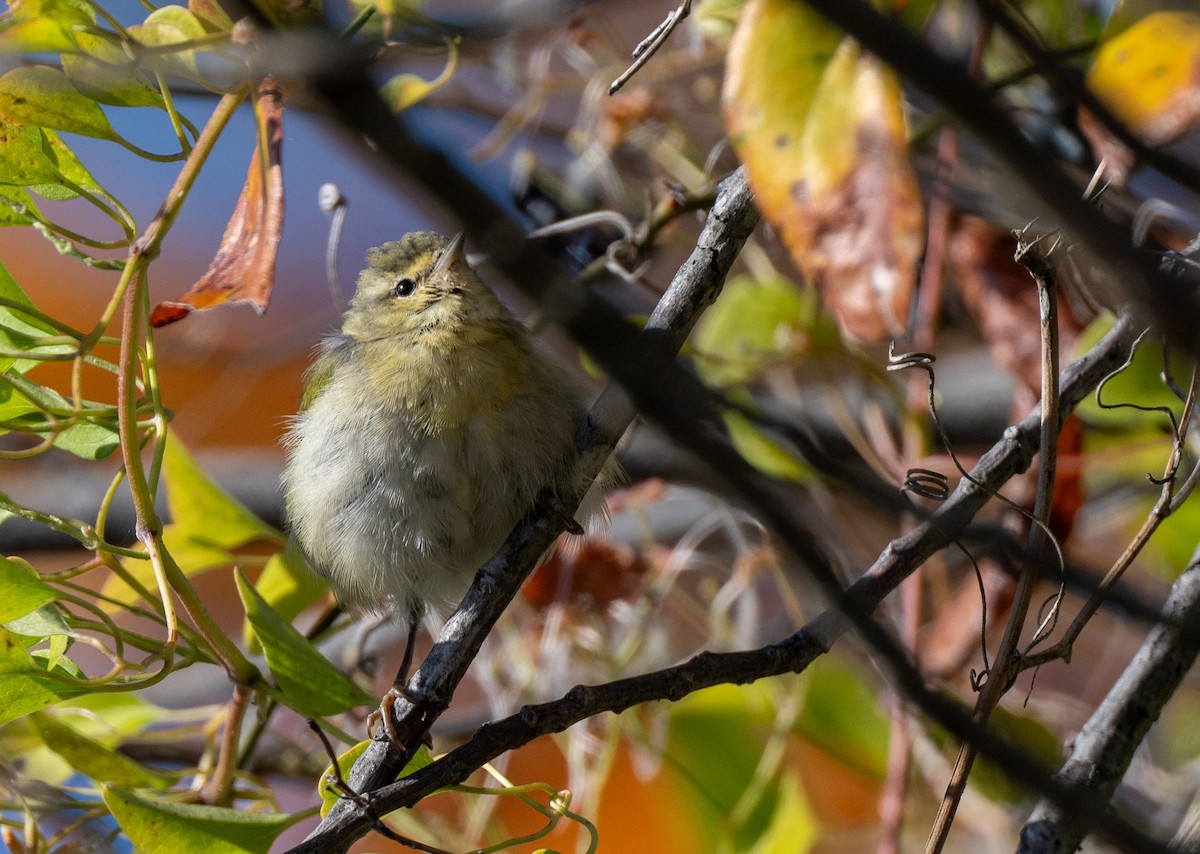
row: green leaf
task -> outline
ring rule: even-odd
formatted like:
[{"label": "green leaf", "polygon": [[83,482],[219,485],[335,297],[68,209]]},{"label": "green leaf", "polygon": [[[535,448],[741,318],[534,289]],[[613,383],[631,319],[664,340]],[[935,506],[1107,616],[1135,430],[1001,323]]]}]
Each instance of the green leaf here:
[{"label": "green leaf", "polygon": [[[146,46],[165,47],[184,44],[203,38],[208,32],[199,18],[186,8],[175,5],[168,5],[155,10],[145,20],[143,24],[129,27],[127,32],[136,41]],[[177,74],[193,81],[204,82],[197,63],[197,52],[192,48],[161,54],[157,59],[161,71],[168,74]]]},{"label": "green leaf", "polygon": [[[66,426],[50,424],[41,409],[56,410],[60,413],[69,413],[72,408],[72,403],[55,391],[22,378],[10,377],[10,385],[0,386],[0,420],[6,429],[28,432],[41,436],[49,435],[52,426],[60,430],[55,437],[55,444],[68,451],[88,459],[100,459],[110,454],[120,444],[116,414],[97,404],[84,401],[80,417],[74,423]],[[67,421],[73,416],[60,414],[61,421]],[[107,410],[102,415],[98,410]],[[90,409],[94,413],[88,418]]]},{"label": "green leaf", "polygon": [[90,6],[81,0],[21,0],[10,4],[11,20],[0,29],[0,52],[57,52],[73,50],[80,28],[94,25],[94,13]]},{"label": "green leaf", "polygon": [[723,419],[730,433],[730,438],[735,449],[751,466],[772,477],[795,482],[804,482],[811,479],[812,473],[805,464],[741,413],[733,410],[724,412]]},{"label": "green leaf", "polygon": [[[8,305],[0,305],[0,348],[7,350],[19,350],[47,354],[70,352],[71,345],[41,345],[36,343],[41,336],[58,335],[57,331],[34,315]],[[8,302],[34,309],[34,304],[0,262],[0,297]],[[0,371],[12,369],[22,373],[37,364],[37,360],[17,360],[10,358],[0,358]]]},{"label": "green leaf", "polygon": [[[290,538],[285,548],[270,558],[258,578],[255,587],[259,594],[285,621],[291,622],[306,608],[313,604],[327,589],[327,583],[309,569],[302,553],[295,541]],[[248,621],[244,628],[244,638],[246,645],[254,651],[257,640]]]},{"label": "green leaf", "polygon": [[760,374],[770,361],[793,353],[798,335],[809,326],[813,311],[812,303],[789,281],[779,277],[759,279],[739,275],[728,282],[718,300],[702,319],[692,339],[698,352],[697,369],[708,383],[723,387],[744,383]]},{"label": "green leaf", "polygon": [[400,112],[419,103],[448,83],[456,69],[458,57],[458,45],[456,41],[447,43],[448,53],[447,64],[439,76],[430,81],[411,73],[401,73],[391,78],[381,87],[380,92],[384,99],[394,111]]},{"label": "green leaf", "polygon": [[290,624],[281,618],[258,593],[239,570],[234,570],[237,586],[251,626],[264,651],[268,666],[289,706],[304,716],[319,717],[341,713],[353,707],[374,704],[374,699],[324,658],[319,651]]},{"label": "green leaf", "polygon": [[174,778],[153,770],[80,733],[72,727],[43,712],[37,712],[29,717],[33,727],[47,747],[64,759],[76,770],[95,781],[137,788],[167,788],[174,782]]},{"label": "green leaf", "polygon": [[[323,819],[332,807],[344,796],[336,786],[336,781],[330,765],[320,777],[318,785],[318,794],[322,801],[320,814]],[[348,779],[352,767],[371,744],[371,740],[364,740],[354,745],[338,757],[337,762],[343,780]],[[413,757],[395,779],[402,779],[431,764],[434,760],[427,747],[422,744]]]},{"label": "green leaf", "polygon": [[208,854],[265,854],[281,832],[304,817],[304,813],[290,815],[249,811],[146,798],[114,786],[104,786],[104,802],[140,854],[178,854],[182,852],[204,852]]},{"label": "green leaf", "polygon": [[[27,614],[5,622],[4,627],[13,634],[27,639],[26,648],[48,640],[55,646],[55,640],[62,639],[62,652],[72,640],[73,632],[58,606],[47,603]],[[51,669],[56,666],[55,662],[50,662]]]},{"label": "green leaf", "polygon": [[0,625],[26,615],[43,605],[55,599],[57,595],[54,589],[41,580],[34,568],[23,560],[4,557],[0,557]]},{"label": "green leaf", "polygon": [[90,460],[104,459],[114,452],[119,445],[119,432],[115,424],[80,421],[59,433],[55,440],[55,446],[82,458]]},{"label": "green leaf", "polygon": [[873,694],[854,670],[835,659],[827,656],[812,663],[805,671],[803,678],[807,680],[804,707],[796,726],[797,731],[808,740],[850,768],[871,779],[882,780],[886,769],[889,734],[889,726],[885,716],[879,709]]},{"label": "green leaf", "polygon": [[114,141],[121,141],[104,113],[95,101],[79,92],[61,71],[45,65],[19,66],[0,76],[0,113],[18,122]]},{"label": "green leaf", "polygon": [[763,744],[776,713],[771,689],[760,685],[740,686],[720,685],[697,692],[672,705],[669,754],[685,780],[702,781],[703,791],[695,801],[701,808],[695,816],[704,826],[698,835],[713,837],[712,850],[745,850],[764,834],[777,810],[778,794],[775,786],[769,786],[740,827],[729,827],[729,816],[747,788],[753,784],[761,758]]},{"label": "green leaf", "polygon": [[41,128],[14,122],[0,115],[0,184],[23,186],[46,184],[56,184],[61,179],[61,172],[52,157],[47,153],[44,134]]},{"label": "green leaf", "polygon": [[36,204],[26,191],[16,187],[4,187],[0,192],[0,227],[13,226],[28,226],[41,219],[41,214]]},{"label": "green leaf", "polygon": [[221,6],[219,0],[188,0],[188,10],[196,16],[209,32],[228,32],[232,27],[232,22],[228,15]]},{"label": "green leaf", "polygon": [[158,89],[121,48],[107,39],[88,33],[79,33],[76,38],[81,53],[64,53],[62,57],[63,71],[75,87],[82,93],[104,104],[123,107],[165,107],[164,99]]},{"label": "green leaf", "polygon": [[0,696],[0,723],[4,723],[55,703],[88,692],[88,686],[62,681],[52,677],[26,650],[18,638],[7,630],[0,628],[0,682],[3,686]]},{"label": "green leaf", "polygon": [[792,775],[784,775],[778,787],[778,802],[768,826],[747,854],[795,854],[811,850],[820,833],[819,820],[809,805],[800,782]]},{"label": "green leaf", "polygon": [[112,197],[90,173],[70,148],[57,133],[51,130],[44,130],[46,151],[55,163],[61,176],[86,191],[111,199]]},{"label": "green leaf", "polygon": [[223,489],[206,476],[176,437],[172,436],[167,441],[163,463],[166,494],[173,525],[181,534],[199,542],[226,549],[233,549],[259,539],[271,540],[283,545],[286,539],[279,531],[263,522]]}]

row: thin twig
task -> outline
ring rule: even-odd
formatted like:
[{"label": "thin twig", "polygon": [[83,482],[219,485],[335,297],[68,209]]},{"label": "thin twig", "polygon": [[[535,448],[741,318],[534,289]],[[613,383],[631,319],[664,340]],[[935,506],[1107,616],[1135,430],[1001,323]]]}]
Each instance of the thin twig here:
[{"label": "thin twig", "polygon": [[609,87],[608,94],[613,95],[623,87],[648,61],[666,41],[677,27],[690,14],[691,0],[681,0],[680,4],[644,39],[635,47],[632,53],[634,61]]},{"label": "thin twig", "polygon": [[[1004,631],[994,659],[994,668],[986,680],[972,716],[975,726],[984,727],[1018,671],[1016,655],[1034,587],[1040,577],[1040,560],[1046,543],[1047,528],[1053,496],[1057,442],[1062,415],[1059,404],[1058,373],[1058,327],[1054,270],[1035,246],[1037,241],[1026,242],[1023,234],[1016,234],[1018,244],[1015,259],[1027,269],[1037,284],[1042,338],[1042,400],[1040,410],[1040,455],[1035,503],[1026,556]],[[977,753],[976,745],[966,741],[961,747],[948,786],[934,821],[926,848],[927,854],[937,854],[943,850]]]}]

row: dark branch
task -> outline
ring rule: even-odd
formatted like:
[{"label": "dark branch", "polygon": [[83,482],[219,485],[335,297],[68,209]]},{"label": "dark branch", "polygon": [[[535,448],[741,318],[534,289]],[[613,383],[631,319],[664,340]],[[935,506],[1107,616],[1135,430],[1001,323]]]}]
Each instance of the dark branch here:
[{"label": "dark branch", "polygon": [[[1162,611],[1161,622],[1152,629],[1137,655],[1076,737],[1070,755],[1054,779],[1060,784],[1097,803],[1107,803],[1126,772],[1138,746],[1200,653],[1200,552],[1196,553],[1186,571],[1178,578]],[[1021,832],[1019,852],[1023,854],[1068,854],[1077,850],[1084,837],[1092,830],[1085,818],[1046,800],[1041,801]]]}]

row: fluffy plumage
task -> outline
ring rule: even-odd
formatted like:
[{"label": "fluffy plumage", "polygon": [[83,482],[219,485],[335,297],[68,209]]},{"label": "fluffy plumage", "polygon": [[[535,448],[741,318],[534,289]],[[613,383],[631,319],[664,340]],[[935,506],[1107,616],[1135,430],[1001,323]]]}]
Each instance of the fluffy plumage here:
[{"label": "fluffy plumage", "polygon": [[[341,332],[326,339],[308,375],[302,408],[289,429],[284,483],[286,512],[294,535],[315,571],[327,578],[342,603],[357,610],[419,615],[427,605],[445,613],[460,600],[478,567],[493,554],[519,519],[533,508],[543,488],[559,495],[567,486],[576,455],[573,437],[587,410],[571,379],[538,349],[525,329],[467,265],[459,242],[423,231],[371,250]],[[600,489],[594,485],[586,505],[599,507]]]}]

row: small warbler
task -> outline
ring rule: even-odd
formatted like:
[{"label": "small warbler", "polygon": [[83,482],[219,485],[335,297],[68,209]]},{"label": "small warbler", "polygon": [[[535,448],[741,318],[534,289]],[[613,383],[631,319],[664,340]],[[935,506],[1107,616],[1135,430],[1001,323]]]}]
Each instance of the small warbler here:
[{"label": "small warbler", "polygon": [[[421,231],[370,250],[341,332],[326,339],[307,375],[301,405],[286,437],[285,508],[293,535],[316,572],[328,580],[340,602],[355,612],[395,612],[409,620],[409,638],[398,682],[407,679],[416,627],[428,606],[444,614],[461,600],[478,567],[497,550],[516,523],[542,499],[557,508],[557,497],[568,489],[576,456],[575,435],[587,409],[572,379],[539,350],[531,336],[466,263],[461,235],[451,239]],[[610,472],[593,485],[578,514],[583,518],[599,507],[602,484],[613,477]]]}]

